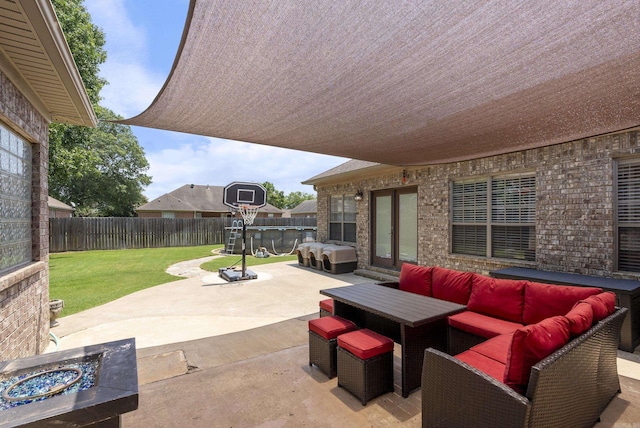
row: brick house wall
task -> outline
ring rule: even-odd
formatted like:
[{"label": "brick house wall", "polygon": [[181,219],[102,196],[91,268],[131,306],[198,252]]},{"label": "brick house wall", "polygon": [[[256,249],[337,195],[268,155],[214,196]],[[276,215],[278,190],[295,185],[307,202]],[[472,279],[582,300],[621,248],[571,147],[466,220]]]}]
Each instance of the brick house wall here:
[{"label": "brick house wall", "polygon": [[0,73],[0,120],[6,126],[32,144],[32,263],[0,274],[0,360],[13,359],[43,353],[49,342],[49,320],[48,257],[49,251],[48,226],[48,123],[9,80],[4,74]]},{"label": "brick house wall", "polygon": [[[422,265],[438,265],[450,268],[485,273],[498,268],[513,266],[531,267],[544,270],[638,279],[640,274],[614,272],[614,163],[617,158],[640,156],[639,131],[630,131],[584,139],[542,148],[460,162],[416,168],[407,168],[407,182],[403,186],[417,186],[418,206],[418,263]],[[450,254],[450,183],[454,180],[517,172],[536,172],[536,262],[529,262],[454,254]],[[354,194],[359,189],[364,191],[364,199],[357,203],[357,240],[358,268],[370,268],[370,191],[402,187],[402,167],[395,172],[354,181],[327,185],[317,184],[318,198],[318,240],[325,243],[328,233],[329,195]]]}]

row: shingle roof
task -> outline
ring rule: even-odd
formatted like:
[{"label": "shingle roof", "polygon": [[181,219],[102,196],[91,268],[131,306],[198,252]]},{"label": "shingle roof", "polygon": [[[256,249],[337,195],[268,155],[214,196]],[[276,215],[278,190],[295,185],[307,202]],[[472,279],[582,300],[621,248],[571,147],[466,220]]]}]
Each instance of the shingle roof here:
[{"label": "shingle roof", "polygon": [[317,202],[316,198],[311,200],[306,200],[302,202],[294,208],[291,210],[291,214],[296,214],[317,213]]},{"label": "shingle roof", "polygon": [[[146,204],[138,207],[137,211],[187,211],[210,212],[230,212],[230,208],[223,204],[224,186],[198,185],[193,185],[187,184],[173,191],[154,199]],[[259,210],[270,213],[279,213],[283,211],[269,204]]]},{"label": "shingle roof", "polygon": [[75,209],[74,208],[50,196],[48,196],[48,204],[49,208],[54,208],[60,210],[65,210],[72,211]]}]

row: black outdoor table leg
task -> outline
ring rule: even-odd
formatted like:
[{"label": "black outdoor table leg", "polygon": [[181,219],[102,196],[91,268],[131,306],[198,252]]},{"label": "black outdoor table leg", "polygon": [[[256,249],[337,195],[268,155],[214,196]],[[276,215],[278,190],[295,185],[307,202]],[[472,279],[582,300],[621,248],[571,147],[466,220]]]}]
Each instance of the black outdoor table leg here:
[{"label": "black outdoor table leg", "polygon": [[405,399],[411,393],[420,387],[424,354],[424,350],[429,347],[432,347],[442,351],[446,351],[447,345],[447,339],[446,334],[447,324],[446,319],[442,319],[416,327],[412,327],[405,325],[401,326],[402,375],[402,395]]}]

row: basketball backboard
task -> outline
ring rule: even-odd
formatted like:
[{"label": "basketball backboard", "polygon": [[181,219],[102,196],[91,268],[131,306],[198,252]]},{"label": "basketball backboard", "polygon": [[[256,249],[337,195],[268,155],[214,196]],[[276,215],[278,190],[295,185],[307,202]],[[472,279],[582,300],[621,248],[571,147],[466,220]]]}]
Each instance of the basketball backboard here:
[{"label": "basketball backboard", "polygon": [[243,205],[246,205],[260,207],[264,207],[267,202],[267,190],[261,185],[256,183],[238,182],[232,182],[224,188],[224,196],[223,203],[228,206],[236,209]]}]

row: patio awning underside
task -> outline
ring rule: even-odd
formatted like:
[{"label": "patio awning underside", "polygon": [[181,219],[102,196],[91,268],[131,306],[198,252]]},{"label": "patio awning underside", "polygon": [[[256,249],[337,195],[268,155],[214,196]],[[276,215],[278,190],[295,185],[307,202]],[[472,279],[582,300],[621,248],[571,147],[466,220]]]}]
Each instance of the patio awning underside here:
[{"label": "patio awning underside", "polygon": [[548,145],[640,126],[640,4],[637,0],[608,2],[592,0],[519,2],[499,1],[420,1],[391,2],[387,0],[353,1],[192,1],[182,44],[167,82],[148,110],[124,123],[230,139],[397,165],[431,164],[469,159]]}]

